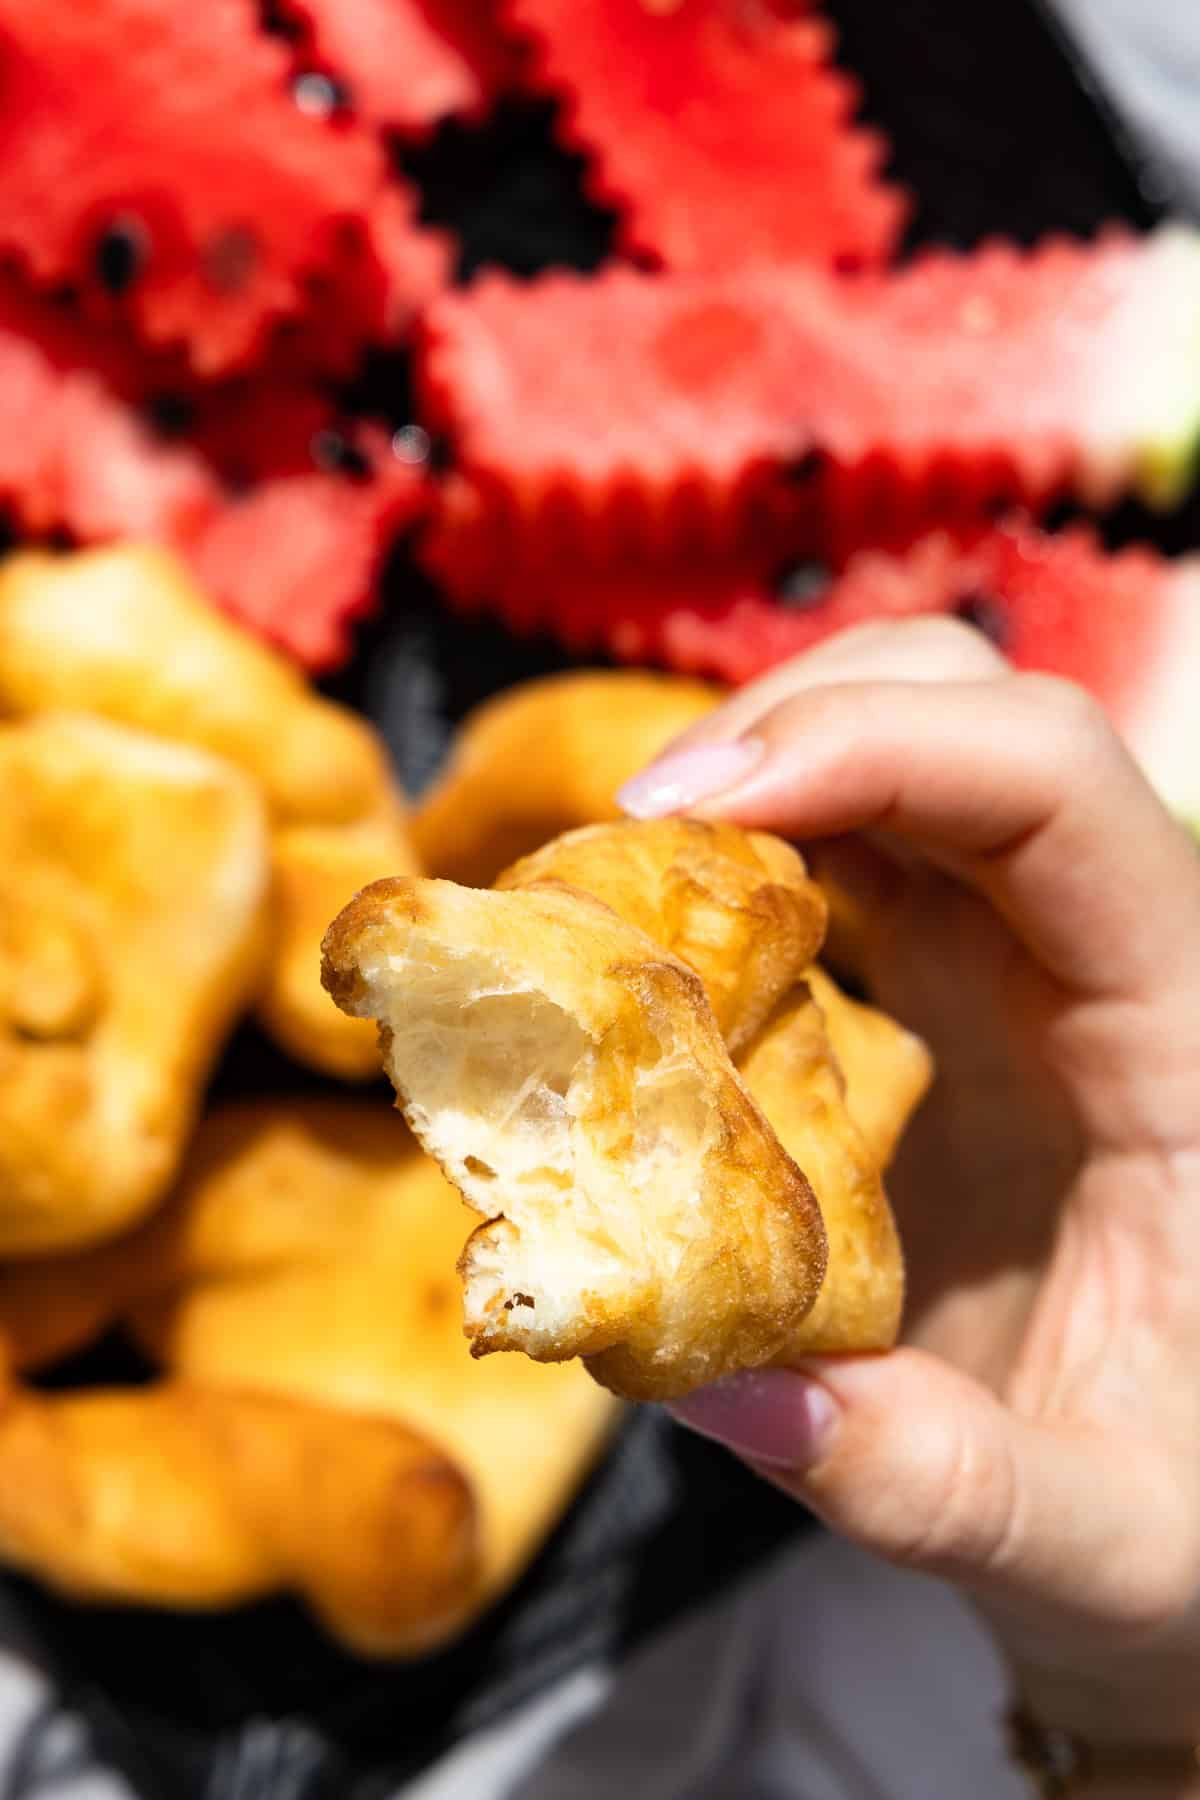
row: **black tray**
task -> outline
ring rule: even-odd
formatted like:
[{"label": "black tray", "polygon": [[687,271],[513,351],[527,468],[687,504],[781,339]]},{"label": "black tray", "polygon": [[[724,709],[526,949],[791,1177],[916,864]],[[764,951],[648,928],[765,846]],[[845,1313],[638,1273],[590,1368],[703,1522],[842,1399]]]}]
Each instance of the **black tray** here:
[{"label": "black tray", "polygon": [[[11,1577],[0,1584],[0,1603],[13,1635],[50,1675],[52,1700],[33,1725],[1,1800],[40,1793],[50,1727],[63,1706],[83,1712],[96,1755],[111,1762],[146,1800],[366,1800],[385,1795],[451,1744],[591,1658],[614,1656],[808,1526],[799,1511],[725,1457],[647,1408],[631,1417],[612,1452],[520,1588],[460,1646],[415,1665],[380,1669],[337,1652],[296,1607],[280,1602],[210,1619],[77,1609]],[[845,63],[863,80],[867,112],[892,138],[896,171],[920,196],[910,241],[968,245],[996,232],[1027,242],[1053,228],[1086,234],[1114,216],[1148,227],[1164,204],[1157,178],[1142,165],[1101,94],[1038,0],[831,1]],[[607,252],[611,222],[581,198],[578,163],[553,149],[547,106],[508,105],[485,131],[450,128],[405,166],[421,183],[429,217],[455,226],[463,240],[462,272],[496,261],[526,273],[553,262],[592,268]],[[514,640],[495,626],[459,622],[443,612],[402,546],[388,572],[386,611],[363,635],[353,666],[328,689],[362,708],[382,726],[407,785],[417,792],[437,765],[457,720],[489,692],[566,662],[549,643]],[[319,1086],[246,1031],[228,1053],[216,1084],[222,1093],[287,1093]],[[1130,509],[1111,525],[1115,535],[1148,535],[1171,549],[1200,541],[1195,507],[1163,524]],[[408,416],[406,370],[396,359],[376,361],[363,381],[366,397],[400,423]],[[71,1374],[100,1379],[122,1370],[121,1351],[104,1346]]]}]

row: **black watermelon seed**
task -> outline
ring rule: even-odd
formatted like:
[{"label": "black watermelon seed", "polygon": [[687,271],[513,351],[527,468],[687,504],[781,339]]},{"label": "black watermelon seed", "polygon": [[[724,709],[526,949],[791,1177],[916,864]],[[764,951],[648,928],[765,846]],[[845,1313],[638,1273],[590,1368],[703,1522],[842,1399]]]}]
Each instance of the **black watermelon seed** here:
[{"label": "black watermelon seed", "polygon": [[277,36],[291,42],[298,42],[303,35],[303,28],[300,22],[272,0],[265,0],[260,9],[260,23],[263,30],[270,35]]},{"label": "black watermelon seed", "polygon": [[430,445],[427,464],[430,473],[443,474],[452,468],[454,461],[454,452],[450,439],[446,436],[434,433],[430,435]]},{"label": "black watermelon seed", "polygon": [[1010,633],[1010,618],[1004,602],[986,593],[974,593],[964,596],[955,603],[953,610],[956,617],[977,630],[999,649],[1004,650],[1008,645]]},{"label": "black watermelon seed", "polygon": [[354,479],[366,479],[371,473],[371,466],[367,458],[338,431],[323,428],[314,434],[310,446],[310,452],[317,467],[325,472],[342,474]]},{"label": "black watermelon seed", "polygon": [[785,466],[783,473],[786,481],[793,486],[805,486],[814,483],[825,471],[828,459],[825,453],[813,448]]},{"label": "black watermelon seed", "polygon": [[346,83],[325,71],[307,70],[294,75],[291,84],[292,99],[302,112],[317,118],[328,118],[350,111],[351,99]]},{"label": "black watermelon seed", "polygon": [[150,246],[149,234],[141,220],[133,215],[119,215],[112,220],[97,240],[93,252],[93,268],[97,279],[106,290],[115,296],[125,293],[135,282],[144,270],[149,260]]},{"label": "black watermelon seed", "polygon": [[778,576],[774,584],[775,597],[781,606],[793,611],[808,611],[817,609],[827,601],[830,588],[830,574],[827,567],[816,561],[803,561],[788,565]]},{"label": "black watermelon seed", "polygon": [[182,437],[190,431],[195,423],[196,413],[194,402],[186,395],[178,392],[165,391],[150,397],[146,405],[146,413],[152,427],[160,436],[171,439]]}]

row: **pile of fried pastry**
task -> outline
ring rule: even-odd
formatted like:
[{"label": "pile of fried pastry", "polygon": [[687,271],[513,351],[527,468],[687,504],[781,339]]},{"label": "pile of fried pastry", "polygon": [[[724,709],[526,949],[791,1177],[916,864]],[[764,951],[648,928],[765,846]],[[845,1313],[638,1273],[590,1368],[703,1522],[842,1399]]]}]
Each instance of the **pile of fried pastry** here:
[{"label": "pile of fried pastry", "polygon": [[[415,1655],[457,1634],[520,1574],[610,1436],[621,1398],[668,1398],[721,1375],[818,1350],[886,1349],[898,1331],[903,1265],[881,1175],[931,1072],[924,1046],[884,1015],[846,998],[818,965],[827,906],[796,851],[770,837],[686,821],[641,826],[616,820],[617,786],[719,697],[708,686],[639,673],[562,675],[501,695],[467,722],[436,789],[411,813],[375,732],[218,614],[165,553],[126,546],[73,554],[19,553],[0,564],[0,1558],[79,1599],[213,1609],[291,1591],[347,1646],[366,1655]],[[294,1060],[329,1078],[319,1098],[206,1105],[206,1090],[230,1034],[250,1013]],[[50,1390],[36,1375],[115,1328],[128,1335],[159,1373],[148,1386]],[[405,1119],[373,1088],[383,1056]]]}]

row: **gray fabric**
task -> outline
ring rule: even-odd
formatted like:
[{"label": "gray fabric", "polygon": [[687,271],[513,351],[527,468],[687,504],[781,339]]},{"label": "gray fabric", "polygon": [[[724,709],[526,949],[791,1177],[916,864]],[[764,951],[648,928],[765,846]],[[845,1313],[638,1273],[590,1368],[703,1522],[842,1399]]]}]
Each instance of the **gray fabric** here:
[{"label": "gray fabric", "polygon": [[1065,25],[1093,62],[1105,86],[1144,145],[1161,163],[1166,194],[1173,204],[1200,217],[1200,0],[1051,0]]},{"label": "gray fabric", "polygon": [[1003,1674],[989,1640],[966,1606],[942,1584],[895,1570],[836,1540],[816,1537],[777,1564],[731,1599],[677,1627],[631,1663],[607,1703],[567,1736],[538,1771],[512,1791],[512,1800],[609,1800],[624,1793],[645,1800],[963,1800],[1027,1800],[1026,1789],[1007,1764],[999,1724],[1005,1693]]}]

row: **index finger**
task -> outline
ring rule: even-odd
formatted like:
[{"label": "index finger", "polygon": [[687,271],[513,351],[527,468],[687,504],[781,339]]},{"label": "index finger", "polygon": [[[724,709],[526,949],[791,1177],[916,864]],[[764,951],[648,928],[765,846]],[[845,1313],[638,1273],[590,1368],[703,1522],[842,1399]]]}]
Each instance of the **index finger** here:
[{"label": "index finger", "polygon": [[1030,952],[1057,979],[1083,994],[1144,999],[1188,978],[1200,986],[1200,865],[1187,835],[1162,806],[1097,704],[1070,684],[1045,676],[990,677],[980,680],[933,682],[857,680],[800,688],[721,746],[719,761],[712,746],[678,752],[641,779],[627,805],[639,812],[678,810],[647,803],[657,780],[662,793],[687,789],[679,777],[680,756],[703,755],[709,777],[729,769],[731,778],[701,795],[692,783],[687,810],[802,839],[878,830],[908,843],[987,896]]}]

